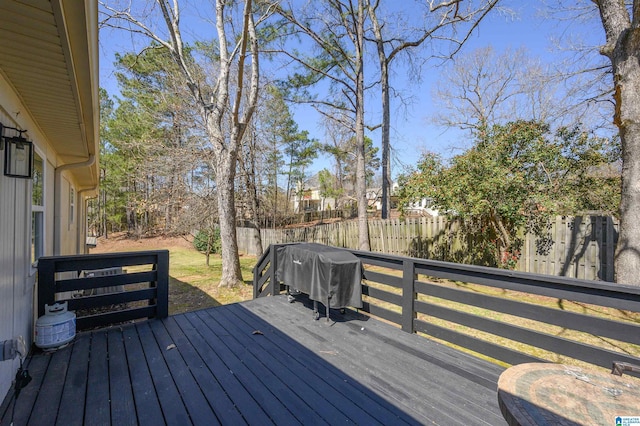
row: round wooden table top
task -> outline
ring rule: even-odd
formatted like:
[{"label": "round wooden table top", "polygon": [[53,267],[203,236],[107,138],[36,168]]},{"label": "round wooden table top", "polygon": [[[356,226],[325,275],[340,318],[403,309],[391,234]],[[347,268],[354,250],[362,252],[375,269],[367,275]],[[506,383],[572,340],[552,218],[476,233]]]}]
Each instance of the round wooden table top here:
[{"label": "round wooden table top", "polygon": [[504,371],[498,380],[498,400],[502,412],[509,425],[607,425],[628,424],[637,424],[628,417],[637,417],[640,425],[640,379],[626,375],[618,376],[606,372],[594,371],[566,365],[542,363],[528,363],[514,366]]}]

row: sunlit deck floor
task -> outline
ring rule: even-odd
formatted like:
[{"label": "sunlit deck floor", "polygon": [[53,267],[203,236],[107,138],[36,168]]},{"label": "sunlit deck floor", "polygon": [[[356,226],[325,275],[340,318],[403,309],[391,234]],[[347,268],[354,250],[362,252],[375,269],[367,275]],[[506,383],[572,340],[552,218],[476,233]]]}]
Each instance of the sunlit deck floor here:
[{"label": "sunlit deck floor", "polygon": [[[20,393],[15,411],[15,425],[111,425],[268,424],[385,424],[496,425],[505,424],[498,407],[496,394],[497,380],[502,368],[351,311],[342,314],[332,310],[332,322],[314,321],[308,299],[289,304],[284,295],[172,316],[165,320],[152,320],[126,326],[81,333],[72,344],[51,354],[35,354],[26,364],[34,380]],[[1,426],[9,425],[11,409],[8,397],[0,408]]]}]

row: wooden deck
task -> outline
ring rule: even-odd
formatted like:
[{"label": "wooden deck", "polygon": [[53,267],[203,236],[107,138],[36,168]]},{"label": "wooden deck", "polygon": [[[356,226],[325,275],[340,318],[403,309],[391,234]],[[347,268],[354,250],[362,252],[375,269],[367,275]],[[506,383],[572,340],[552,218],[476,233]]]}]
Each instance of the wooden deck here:
[{"label": "wooden deck", "polygon": [[[499,425],[505,423],[498,407],[496,388],[501,368],[413,334],[405,333],[390,325],[351,311],[343,315],[332,310],[332,322],[314,321],[308,299],[289,304],[284,296],[276,296],[128,325],[79,334],[73,344],[50,354],[35,354],[25,364],[34,380],[20,393],[15,410],[14,425],[126,425],[301,424],[384,424]],[[1,426],[9,425],[12,405],[9,395],[0,408]]]}]

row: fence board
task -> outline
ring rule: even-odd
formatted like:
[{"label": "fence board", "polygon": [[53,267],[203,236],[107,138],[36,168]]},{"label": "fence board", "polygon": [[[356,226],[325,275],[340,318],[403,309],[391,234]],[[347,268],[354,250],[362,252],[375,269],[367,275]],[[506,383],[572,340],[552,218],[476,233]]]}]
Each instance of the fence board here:
[{"label": "fence board", "polygon": [[[551,234],[553,242],[547,253],[538,253],[534,235],[526,235],[521,256],[516,266],[518,271],[593,280],[614,281],[613,263],[618,224],[617,219],[610,217],[586,216],[577,217],[559,216],[552,221]],[[460,256],[462,263],[471,263],[466,255],[468,242],[459,233],[460,225],[456,222],[449,222],[444,216],[369,221],[371,251],[403,256],[443,260],[451,260],[453,254],[464,253]],[[294,242],[314,242],[352,249],[358,249],[358,234],[357,221],[345,221],[331,224],[322,224],[311,227],[261,230],[262,246]],[[252,239],[252,228],[237,228],[239,250],[245,253],[256,255]]]}]

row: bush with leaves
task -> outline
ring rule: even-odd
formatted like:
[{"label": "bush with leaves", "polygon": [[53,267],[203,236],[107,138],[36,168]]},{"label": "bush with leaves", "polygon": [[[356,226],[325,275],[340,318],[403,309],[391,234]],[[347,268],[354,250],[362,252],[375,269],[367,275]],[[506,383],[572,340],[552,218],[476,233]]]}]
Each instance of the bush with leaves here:
[{"label": "bush with leaves", "polygon": [[[533,121],[517,121],[503,125],[497,125],[481,129],[473,146],[465,152],[452,158],[448,165],[436,154],[425,154],[414,172],[401,178],[401,204],[428,197],[433,199],[434,207],[463,221],[471,257],[477,263],[513,269],[518,260],[523,240],[521,232],[532,232],[544,243],[539,247],[548,247],[549,229],[548,225],[550,216],[559,214],[572,215],[595,210],[610,214],[616,211],[620,197],[620,177],[615,168],[619,152],[615,141],[597,137],[578,128],[562,128],[552,134],[546,124]],[[586,194],[600,194],[588,198]]]}]

